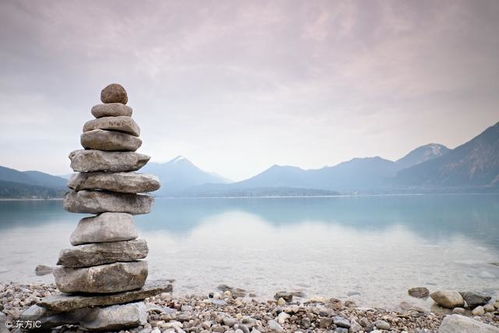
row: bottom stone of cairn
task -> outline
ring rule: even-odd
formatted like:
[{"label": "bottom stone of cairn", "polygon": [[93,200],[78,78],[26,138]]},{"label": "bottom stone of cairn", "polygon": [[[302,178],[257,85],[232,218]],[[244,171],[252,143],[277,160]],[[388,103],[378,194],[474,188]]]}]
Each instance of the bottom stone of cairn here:
[{"label": "bottom stone of cairn", "polygon": [[109,331],[118,330],[144,325],[147,321],[147,313],[145,304],[142,301],[133,303],[114,305],[103,307],[97,307],[93,308],[89,307],[61,313],[54,313],[36,305],[25,311],[22,316],[23,320],[37,321],[37,325],[36,329],[45,330],[63,325],[77,325],[86,330],[95,331]]},{"label": "bottom stone of cairn", "polygon": [[36,321],[40,324],[36,328],[42,330],[68,324],[75,325],[79,325],[82,329],[107,331],[112,330],[118,330],[143,325],[147,318],[147,311],[145,304],[141,301],[147,298],[167,292],[172,292],[172,285],[161,281],[153,283],[149,283],[142,288],[138,290],[102,295],[74,295],[62,294],[49,296],[43,299],[36,305],[30,306],[21,316],[22,320]]}]

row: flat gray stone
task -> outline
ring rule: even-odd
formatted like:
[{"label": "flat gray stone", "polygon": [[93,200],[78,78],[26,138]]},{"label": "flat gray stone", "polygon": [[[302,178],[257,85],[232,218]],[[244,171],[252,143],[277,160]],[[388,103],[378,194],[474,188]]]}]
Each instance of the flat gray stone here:
[{"label": "flat gray stone", "polygon": [[136,240],[90,244],[81,245],[66,249],[61,250],[57,264],[62,266],[75,268],[95,266],[105,264],[119,262],[128,262],[146,258],[148,253],[147,241],[140,239]]},{"label": "flat gray stone", "polygon": [[333,319],[333,321],[336,326],[346,328],[350,328],[351,324],[349,320],[341,316],[335,316]]},{"label": "flat gray stone", "polygon": [[44,298],[39,302],[40,306],[53,312],[65,312],[87,307],[104,306],[134,302],[166,292],[172,292],[173,289],[172,284],[167,284],[163,283],[160,285],[156,283],[148,283],[142,288],[138,290],[124,292],[106,295],[93,295],[83,296],[75,295],[75,296],[63,294],[55,295]]},{"label": "flat gray stone", "polygon": [[127,328],[135,327],[147,324],[147,313],[145,305],[142,301],[135,303],[131,303],[123,305],[116,305],[100,308],[92,312],[91,314],[80,321],[80,326],[91,331],[118,331]]},{"label": "flat gray stone", "polygon": [[116,263],[103,265],[84,268],[73,268],[59,267],[54,270],[54,274],[56,286],[61,292],[70,293],[114,293],[138,289],[143,287],[148,274],[147,261],[136,261],[138,262]]},{"label": "flat gray stone", "polygon": [[83,190],[81,191],[69,191],[64,198],[64,208],[70,212],[79,213],[91,213],[96,214],[108,212],[113,212],[128,213],[133,215],[142,214],[146,214],[150,212],[154,200],[152,197],[145,195],[107,192],[101,191],[91,191]]},{"label": "flat gray stone", "polygon": [[473,292],[460,292],[461,295],[465,301],[468,308],[473,309],[479,306],[487,304],[491,298],[492,297]]},{"label": "flat gray stone", "polygon": [[109,173],[94,172],[92,173],[79,173],[72,176],[69,181],[68,186],[74,190],[89,190],[96,189],[124,193],[141,193],[154,191],[160,188],[160,184],[159,180],[156,176],[131,172]]},{"label": "flat gray stone", "polygon": [[69,158],[71,161],[71,168],[77,172],[96,172],[98,171],[111,172],[136,171],[145,165],[149,161],[150,157],[146,155],[133,152],[109,152],[97,150],[77,150],[70,153]]},{"label": "flat gray stone", "polygon": [[37,265],[35,269],[35,274],[38,276],[42,276],[47,275],[52,273],[54,268],[46,265]]},{"label": "flat gray stone", "polygon": [[36,324],[38,325],[37,330],[32,331],[42,331],[57,327],[63,325],[68,325],[72,324],[74,325],[78,325],[80,321],[91,314],[95,309],[88,308],[84,308],[69,312],[64,313],[54,314],[49,312],[45,315],[36,319]]},{"label": "flat gray stone", "polygon": [[39,319],[40,329],[45,330],[67,324],[77,325],[82,329],[90,331],[119,331],[125,329],[147,324],[147,308],[143,302],[137,302],[120,305],[114,305],[105,307],[83,308],[44,317]]},{"label": "flat gray stone", "polygon": [[127,93],[123,86],[119,84],[115,83],[112,83],[105,87],[101,92],[101,101],[104,103],[119,103],[126,104],[128,101]]},{"label": "flat gray stone", "polygon": [[409,289],[408,292],[409,295],[416,298],[426,298],[428,297],[430,293],[427,287],[415,287]]},{"label": "flat gray stone", "polygon": [[140,134],[140,128],[132,118],[127,116],[117,116],[115,117],[104,117],[91,120],[86,122],[83,128],[83,132],[86,132],[97,129],[110,130],[125,132],[138,137]]},{"label": "flat gray stone", "polygon": [[499,333],[499,328],[491,325],[486,324],[468,317],[456,314],[451,315],[447,315],[443,320],[439,328],[438,332],[441,333]]},{"label": "flat gray stone", "polygon": [[27,309],[23,311],[20,317],[21,320],[28,321],[34,321],[38,320],[43,317],[49,316],[53,314],[53,311],[50,310],[37,304],[33,304],[35,305],[32,305]]},{"label": "flat gray stone", "polygon": [[124,213],[103,213],[93,217],[82,218],[71,235],[70,239],[71,245],[79,245],[89,243],[111,242],[132,240],[137,238],[138,234],[134,224],[132,215]]},{"label": "flat gray stone", "polygon": [[140,138],[123,132],[95,129],[81,134],[80,139],[81,144],[83,148],[109,151],[136,151],[141,146],[142,142]]},{"label": "flat gray stone", "polygon": [[98,118],[105,117],[128,116],[132,116],[133,110],[132,108],[128,106],[121,103],[109,103],[107,104],[99,104],[92,107],[91,111],[92,115]]}]

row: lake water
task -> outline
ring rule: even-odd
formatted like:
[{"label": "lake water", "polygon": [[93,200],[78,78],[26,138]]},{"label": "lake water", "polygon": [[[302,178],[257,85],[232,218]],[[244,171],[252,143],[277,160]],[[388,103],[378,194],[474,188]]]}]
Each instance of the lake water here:
[{"label": "lake water", "polygon": [[[419,196],[372,196],[305,198],[269,198],[157,199],[152,214],[135,217],[141,234],[149,243],[150,279],[175,279],[175,293],[209,293],[222,283],[245,289],[262,297],[270,297],[278,290],[301,290],[309,297],[318,295],[353,300],[363,305],[391,307],[406,299],[417,305],[428,307],[432,303],[409,298],[406,294],[409,287],[426,286],[431,290],[442,289],[472,290],[495,294],[499,288],[499,267],[491,263],[499,263],[499,195],[423,195]],[[36,277],[33,271],[37,264],[54,265],[60,249],[69,246],[69,236],[83,214],[69,214],[63,210],[61,201],[1,201],[0,206],[0,281],[52,282],[52,276]]]}]

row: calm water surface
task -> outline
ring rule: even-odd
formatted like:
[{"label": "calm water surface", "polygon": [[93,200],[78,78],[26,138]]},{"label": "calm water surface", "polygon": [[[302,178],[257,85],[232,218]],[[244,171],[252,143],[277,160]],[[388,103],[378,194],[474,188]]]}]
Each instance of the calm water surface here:
[{"label": "calm water surface", "polygon": [[[215,289],[221,283],[243,288],[262,297],[270,297],[278,290],[301,290],[309,297],[317,295],[352,299],[362,304],[374,306],[392,306],[410,298],[405,294],[409,287],[426,286],[432,290],[443,288],[474,290],[496,295],[499,285],[499,267],[490,263],[499,263],[499,195],[425,195],[421,196],[388,196],[307,198],[157,199],[152,214],[135,218],[142,237],[148,239],[149,247],[150,279],[174,278],[176,293],[206,293]],[[37,277],[33,274],[36,264],[54,265],[60,249],[69,246],[69,236],[83,214],[71,214],[64,212],[61,201],[1,201],[0,206],[0,281],[52,282],[51,276]],[[410,299],[418,305],[427,306],[432,302]]]}]

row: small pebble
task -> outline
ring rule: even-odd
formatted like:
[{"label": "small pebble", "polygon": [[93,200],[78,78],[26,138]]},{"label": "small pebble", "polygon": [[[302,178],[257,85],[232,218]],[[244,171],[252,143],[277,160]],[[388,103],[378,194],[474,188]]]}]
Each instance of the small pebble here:
[{"label": "small pebble", "polygon": [[272,331],[277,332],[284,332],[284,330],[281,325],[274,320],[269,320],[268,322],[268,326]]},{"label": "small pebble", "polygon": [[484,307],[482,306],[478,306],[472,310],[471,313],[472,315],[476,316],[480,316],[484,314],[485,312]]},{"label": "small pebble", "polygon": [[483,307],[486,313],[487,312],[494,312],[495,310],[495,308],[493,304],[487,304],[483,306]]},{"label": "small pebble", "polygon": [[385,330],[389,330],[390,328],[390,324],[387,322],[383,320],[379,320],[375,322],[375,324],[376,328]]}]

